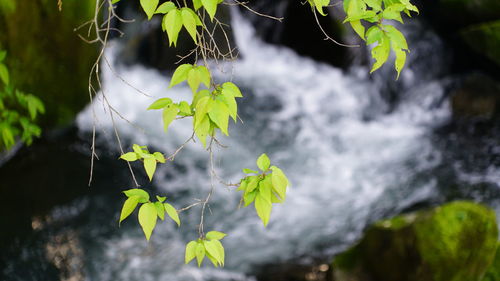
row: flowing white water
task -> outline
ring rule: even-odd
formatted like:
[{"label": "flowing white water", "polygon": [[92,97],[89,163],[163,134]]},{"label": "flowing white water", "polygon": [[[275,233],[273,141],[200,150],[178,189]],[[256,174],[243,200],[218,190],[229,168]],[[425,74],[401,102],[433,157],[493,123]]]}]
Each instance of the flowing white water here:
[{"label": "flowing white water", "polygon": [[[227,260],[225,270],[182,265],[184,244],[196,237],[200,211],[198,207],[181,214],[183,225],[179,231],[168,221],[158,225],[149,246],[145,246],[144,239],[135,220],[121,234],[109,239],[95,242],[100,253],[87,262],[88,280],[253,280],[245,275],[254,265],[283,262],[292,258],[297,259],[316,253],[331,254],[344,248],[356,239],[367,224],[383,215],[392,214],[434,196],[437,179],[422,174],[440,164],[440,152],[433,147],[429,136],[434,126],[439,125],[450,116],[446,103],[437,103],[443,93],[443,84],[431,77],[423,80],[415,78],[415,69],[410,65],[403,77],[402,94],[405,98],[391,114],[383,114],[387,107],[380,95],[380,79],[371,81],[362,74],[347,74],[336,68],[301,57],[288,49],[265,44],[255,37],[253,28],[236,13],[233,17],[233,28],[242,57],[232,65],[232,75],[217,75],[219,83],[231,79],[242,88],[245,98],[240,101],[240,114],[245,123],[232,124],[229,138],[222,138],[222,143],[230,147],[216,152],[217,172],[228,181],[235,182],[242,177],[241,168],[255,168],[255,159],[265,151],[274,163],[284,170],[292,183],[286,203],[274,207],[269,226],[264,229],[252,207],[238,209],[239,193],[218,185],[211,204],[211,212],[207,213],[206,230],[216,229],[229,234],[224,240]],[[132,126],[115,115],[115,122],[125,142],[146,145],[169,154],[191,135],[190,120],[177,120],[166,135],[162,132],[161,113],[145,110],[156,98],[168,96],[176,100],[189,100],[191,95],[186,85],[168,89],[169,79],[155,70],[136,65],[131,67],[117,67],[118,72],[131,84],[154,97],[150,98],[140,94],[116,78],[110,70],[103,67],[104,92],[111,105],[136,127]],[[198,144],[191,144],[176,157],[177,166],[161,165],[153,182],[178,208],[192,203],[194,198],[203,198],[209,190],[208,155]],[[106,142],[114,142],[112,126],[108,111],[103,110],[102,96],[78,116],[78,126],[83,132],[92,130],[93,109],[97,117],[98,130],[105,129],[97,145],[106,146]],[[107,55],[114,58],[115,45]],[[352,73],[367,73],[366,68]],[[389,79],[394,79],[394,72],[390,72]]]}]

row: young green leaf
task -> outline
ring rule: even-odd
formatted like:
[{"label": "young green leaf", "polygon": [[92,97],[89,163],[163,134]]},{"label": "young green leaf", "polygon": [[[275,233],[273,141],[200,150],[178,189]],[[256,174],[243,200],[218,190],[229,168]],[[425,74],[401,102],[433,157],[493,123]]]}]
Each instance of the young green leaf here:
[{"label": "young green leaf", "polygon": [[159,152],[154,152],[153,155],[155,158],[157,162],[161,163],[165,163],[166,161],[166,160],[163,154]]},{"label": "young green leaf", "polygon": [[219,253],[219,258],[220,256],[219,263],[223,266],[224,266],[225,258],[225,253],[224,248],[222,244],[219,240],[212,240],[211,243],[215,245],[216,248]]},{"label": "young green leaf", "polygon": [[157,200],[161,203],[163,203],[166,199],[166,197],[163,197],[156,195]]},{"label": "young green leaf", "polygon": [[215,100],[211,109],[208,113],[210,118],[219,128],[225,135],[228,135],[228,128],[229,110],[225,103],[219,100]]},{"label": "young green leaf", "polygon": [[193,0],[193,6],[196,12],[199,8],[203,7],[202,6],[202,4],[201,0]]},{"label": "young green leaf", "polygon": [[3,50],[1,51],[0,52],[0,62],[2,62],[5,58],[7,54],[7,51]]},{"label": "young green leaf", "polygon": [[210,86],[211,76],[209,70],[204,66],[197,66],[196,69],[198,73],[201,83],[203,83],[208,89]]},{"label": "young green leaf", "polygon": [[393,4],[389,6],[383,11],[382,16],[385,19],[392,20],[396,20],[402,23],[403,23],[402,17],[401,16],[401,12],[405,9],[405,5],[401,4]]},{"label": "young green leaf", "polygon": [[129,162],[138,160],[139,159],[139,155],[138,157],[137,153],[133,152],[130,152],[126,153],[120,156],[120,159],[122,159]]},{"label": "young green leaf", "polygon": [[168,36],[169,42],[169,46],[173,45],[176,46],[178,35],[181,29],[183,24],[182,22],[182,18],[180,10],[176,9],[173,9],[167,13],[164,19],[164,23],[166,31]]},{"label": "young green leaf", "polygon": [[165,14],[174,9],[176,9],[176,5],[172,2],[170,1],[168,1],[163,3],[156,9],[155,14]]},{"label": "young green leaf", "polygon": [[119,225],[125,219],[134,211],[137,206],[139,202],[140,198],[139,196],[130,196],[124,203],[121,212],[119,221]]},{"label": "young green leaf", "polygon": [[381,11],[382,7],[382,0],[363,0],[367,5],[375,11]]},{"label": "young green leaf", "polygon": [[157,201],[158,202],[154,202],[154,203],[158,217],[163,221],[165,216],[165,210],[161,202]]},{"label": "young green leaf", "polygon": [[177,67],[172,76],[172,77],[169,88],[170,87],[172,87],[186,80],[188,76],[188,72],[194,67],[190,64],[183,64],[178,67]]},{"label": "young green leaf", "polygon": [[267,175],[264,179],[259,182],[259,193],[261,197],[271,203],[272,189],[271,175]]},{"label": "young green leaf", "polygon": [[366,33],[366,44],[369,45],[374,43],[380,41],[383,35],[383,31],[376,25],[370,27]]},{"label": "young green leaf", "polygon": [[389,25],[383,25],[383,27],[386,32],[386,33],[390,40],[393,50],[400,49],[408,50],[408,45],[406,40],[403,34],[397,29],[393,26]]},{"label": "young green leaf", "polygon": [[197,42],[196,35],[196,26],[197,26],[196,22],[196,18],[194,13],[192,13],[190,8],[182,8],[181,11],[182,22],[184,26],[192,38],[195,43]]},{"label": "young green leaf", "polygon": [[356,20],[358,21],[350,21],[350,24],[351,26],[354,30],[361,38],[361,39],[365,40],[365,27],[362,25],[360,20]]},{"label": "young green leaf", "polygon": [[234,83],[230,82],[227,82],[222,85],[222,94],[225,95],[231,95],[235,97],[243,97],[240,90]]},{"label": "young green leaf", "polygon": [[156,159],[153,157],[151,158],[145,158],[144,161],[144,167],[147,174],[151,182],[155,172],[157,163]]},{"label": "young green leaf", "polygon": [[204,97],[203,97],[197,102],[196,106],[195,115],[195,119],[194,128],[196,129],[203,120],[203,119],[207,113],[207,112],[211,111],[214,102],[212,98],[208,96]]},{"label": "young green leaf", "polygon": [[168,127],[175,119],[179,111],[179,109],[177,105],[175,104],[170,104],[172,105],[168,105],[163,111],[162,117],[164,125],[164,131],[166,132],[168,131]]},{"label": "young green leaf", "polygon": [[172,104],[172,100],[169,98],[161,98],[157,100],[148,107],[147,110],[156,110],[161,109],[167,106],[168,105]]},{"label": "young green leaf", "polygon": [[372,51],[372,56],[376,61],[373,65],[371,70],[370,73],[374,72],[376,70],[382,66],[387,60],[389,56],[390,52],[390,42],[389,38],[385,35],[383,35],[382,39],[379,41],[379,45],[375,47]]},{"label": "young green leaf", "polygon": [[237,104],[235,98],[232,96],[226,96],[222,94],[222,95],[217,96],[217,99],[221,101],[227,106],[229,114],[233,119],[236,123],[237,113]]},{"label": "young green leaf", "polygon": [[187,245],[186,243],[185,254],[185,264],[189,263],[192,260],[196,257],[196,249],[198,244],[197,241],[190,241]]},{"label": "young green leaf", "polygon": [[404,66],[406,61],[406,52],[402,50],[395,49],[396,58],[395,63],[395,68],[397,72],[397,78],[395,79],[398,79],[400,75],[400,73]]},{"label": "young green leaf", "polygon": [[180,218],[179,218],[177,210],[170,204],[168,203],[164,203],[163,205],[165,210],[171,219],[175,221],[176,222],[179,227],[181,223],[180,221]]},{"label": "young green leaf", "polygon": [[244,168],[243,171],[245,174],[250,174],[255,173],[253,174],[257,174],[260,172],[250,169]]},{"label": "young green leaf", "polygon": [[218,1],[216,0],[201,0],[201,2],[203,5],[203,6],[209,15],[212,21],[216,13]]},{"label": "young green leaf", "polygon": [[220,240],[224,238],[227,234],[223,233],[224,232],[215,231],[211,231],[206,234],[206,238],[209,240]]},{"label": "young green leaf", "polygon": [[214,266],[214,267],[218,268],[220,263],[219,262],[216,258],[209,254],[207,250],[205,253],[207,258],[211,261]]},{"label": "young green leaf", "polygon": [[148,193],[142,189],[134,188],[135,189],[131,189],[123,191],[126,196],[130,198],[130,197],[137,196],[139,197],[139,203],[145,203],[149,201],[150,197]]},{"label": "young green leaf", "polygon": [[181,101],[178,106],[179,110],[179,114],[186,116],[192,115],[192,112],[189,104],[185,101]]},{"label": "young green leaf", "polygon": [[206,252],[207,253],[214,258],[217,262],[218,263],[222,265],[223,261],[223,257],[222,257],[216,244],[216,241],[218,240],[210,241],[205,241],[207,240],[203,241]]},{"label": "young green leaf", "polygon": [[261,154],[257,160],[257,166],[263,171],[267,171],[269,168],[270,164],[270,160],[266,154],[264,153],[262,154]]},{"label": "young green leaf", "polygon": [[202,263],[205,256],[205,249],[204,245],[202,241],[198,241],[196,248],[196,260],[197,258],[198,267],[200,267]]},{"label": "young green leaf", "polygon": [[140,0],[140,3],[148,18],[148,20],[150,20],[154,14],[158,5],[159,1],[160,0]]},{"label": "young green leaf", "polygon": [[288,180],[282,170],[275,166],[272,166],[271,169],[274,172],[271,174],[272,180],[272,185],[274,192],[275,192],[279,195],[281,199],[284,199],[286,195],[286,189],[288,185]]},{"label": "young green leaf", "polygon": [[257,213],[259,217],[262,221],[265,227],[268,223],[269,222],[270,216],[272,209],[272,203],[264,198],[259,194],[258,193],[255,199],[255,208]]},{"label": "young green leaf", "polygon": [[255,199],[258,192],[256,190],[252,192],[248,192],[244,194],[243,198],[244,202],[244,206],[246,207],[252,203]]},{"label": "young green leaf", "polygon": [[260,181],[260,177],[258,176],[252,176],[248,182],[247,188],[246,189],[246,193],[247,193],[251,192],[257,188]]},{"label": "young green leaf", "polygon": [[198,67],[194,67],[188,72],[187,81],[187,82],[193,93],[196,93],[198,89],[201,82],[201,79],[200,74],[197,68]]},{"label": "young green leaf", "polygon": [[157,213],[156,208],[154,203],[145,203],[140,207],[138,215],[139,223],[141,227],[142,228],[148,242],[154,229],[156,225],[157,219]]},{"label": "young green leaf", "polygon": [[202,142],[204,148],[205,146],[206,148],[206,139],[209,134],[210,126],[210,121],[208,115],[203,116],[203,117],[201,122],[198,122],[196,116],[195,119],[195,124],[198,123],[198,125],[195,125],[195,133],[199,140]]}]

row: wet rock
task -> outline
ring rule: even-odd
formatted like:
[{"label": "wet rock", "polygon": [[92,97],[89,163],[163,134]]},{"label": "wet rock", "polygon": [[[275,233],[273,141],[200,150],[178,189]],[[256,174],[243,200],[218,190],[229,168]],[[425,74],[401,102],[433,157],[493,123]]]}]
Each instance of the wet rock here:
[{"label": "wet rock", "polygon": [[500,113],[500,84],[488,76],[477,73],[476,74],[472,74],[462,80],[462,82],[450,92],[451,96],[451,105],[453,114],[455,118],[472,118],[491,119]]},{"label": "wet rock", "polygon": [[415,281],[419,280],[434,281],[476,281],[481,279],[492,262],[496,251],[498,234],[495,213],[487,207],[470,202],[458,201],[429,210],[398,216],[391,219],[378,222],[368,229],[361,241],[352,248],[336,257],[333,262],[333,281]]}]

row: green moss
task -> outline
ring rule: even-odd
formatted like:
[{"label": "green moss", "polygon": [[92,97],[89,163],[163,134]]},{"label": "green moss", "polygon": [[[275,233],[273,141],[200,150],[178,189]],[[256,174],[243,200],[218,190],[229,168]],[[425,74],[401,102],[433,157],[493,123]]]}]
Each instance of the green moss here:
[{"label": "green moss", "polygon": [[51,126],[65,124],[72,120],[77,112],[82,109],[88,101],[87,87],[88,75],[96,54],[96,48],[83,42],[74,31],[75,27],[93,17],[93,1],[68,0],[63,1],[63,11],[59,11],[53,0],[32,0],[30,1],[16,1],[15,11],[7,11],[2,8],[0,15],[0,24],[2,28],[0,35],[0,48],[8,50],[8,58],[6,62],[10,70],[13,84],[18,88],[41,97],[47,108],[47,113],[42,121],[44,125]]},{"label": "green moss", "polygon": [[472,26],[462,31],[461,35],[464,40],[472,49],[481,54],[487,57],[494,62],[500,66],[500,20],[497,21],[490,22]]},{"label": "green moss", "polygon": [[491,264],[482,281],[500,281],[500,242],[497,247],[496,255],[492,264]]},{"label": "green moss", "polygon": [[336,257],[333,263],[334,273],[337,281],[350,280],[419,281],[479,281],[492,261],[496,251],[498,234],[495,213],[487,207],[470,202],[460,201],[447,204],[434,209],[396,217],[378,222],[368,229],[363,238],[358,244],[346,252]]}]

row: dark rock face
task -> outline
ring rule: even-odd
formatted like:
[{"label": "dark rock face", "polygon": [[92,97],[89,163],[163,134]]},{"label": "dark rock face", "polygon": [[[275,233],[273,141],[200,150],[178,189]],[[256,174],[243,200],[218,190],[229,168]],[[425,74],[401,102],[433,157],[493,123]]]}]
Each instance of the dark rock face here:
[{"label": "dark rock face", "polygon": [[494,212],[488,208],[470,202],[458,201],[430,210],[399,216],[392,219],[381,221],[369,228],[361,241],[357,245],[336,257],[333,263],[333,279],[337,281],[399,281],[403,280],[412,281],[422,280],[431,281],[476,281],[481,279],[492,262],[497,248],[498,231]]},{"label": "dark rock face", "polygon": [[[91,67],[95,60],[97,49],[81,40],[73,30],[93,17],[94,9],[94,1],[64,1],[62,11],[58,11],[55,1],[43,0],[17,1],[3,0],[0,6],[0,25],[3,29],[0,33],[0,48],[7,50],[8,54],[6,63],[10,71],[12,84],[17,88],[40,97],[45,104],[47,112],[42,118],[42,123],[46,126],[54,126],[68,124],[74,117],[89,101],[88,92],[88,78]],[[13,5],[4,5],[9,2]]]},{"label": "dark rock face", "polygon": [[465,28],[461,33],[464,40],[471,48],[479,54],[486,57],[495,63],[500,66],[500,19],[492,22],[487,22]]},{"label": "dark rock face", "polygon": [[500,83],[497,82],[490,77],[483,74],[476,73],[465,77],[457,87],[450,92],[451,96],[451,104],[454,117],[459,119],[466,118],[479,118],[489,120],[500,114]]}]

